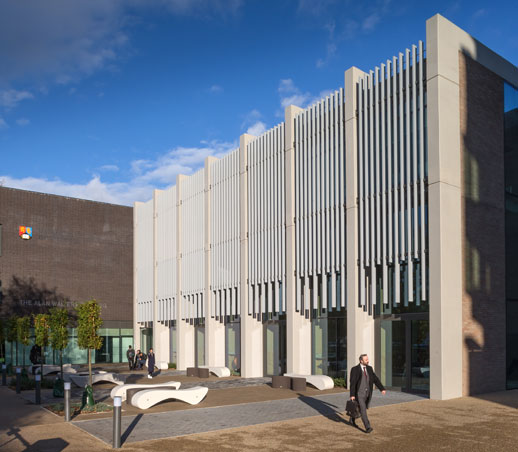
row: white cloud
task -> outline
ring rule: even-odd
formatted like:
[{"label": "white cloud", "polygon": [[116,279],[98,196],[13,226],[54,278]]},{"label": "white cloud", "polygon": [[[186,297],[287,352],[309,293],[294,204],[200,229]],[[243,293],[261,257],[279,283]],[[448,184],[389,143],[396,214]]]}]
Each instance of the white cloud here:
[{"label": "white cloud", "polygon": [[[323,90],[318,95],[314,95],[309,92],[302,92],[294,83],[292,79],[282,79],[279,84],[278,90],[280,97],[280,102],[283,109],[290,105],[294,105],[299,107],[304,108],[320,100],[329,94],[332,90]],[[284,113],[280,113],[281,116]]]},{"label": "white cloud", "polygon": [[263,121],[258,121],[252,125],[247,129],[246,133],[256,136],[259,136],[263,134],[267,130],[266,125]]},{"label": "white cloud", "polygon": [[3,129],[9,128],[8,127],[8,126],[4,119],[0,117],[0,130]]},{"label": "white cloud", "polygon": [[119,171],[119,167],[116,165],[104,165],[100,167],[101,172],[102,171],[112,171],[116,172]]},{"label": "white cloud", "polygon": [[22,126],[26,126],[30,124],[30,120],[29,120],[25,118],[21,118],[17,120],[16,121],[17,125]]},{"label": "white cloud", "polygon": [[365,18],[362,23],[362,29],[366,31],[372,31],[380,21],[381,17],[379,13],[378,12],[374,12]]},{"label": "white cloud", "polygon": [[[85,184],[72,183],[59,179],[51,179],[31,177],[21,178],[14,178],[7,175],[0,176],[4,186],[46,193],[125,205],[131,205],[136,201],[146,201],[150,199],[154,189],[163,189],[175,184],[177,174],[191,174],[204,165],[204,161],[207,156],[213,156],[220,158],[239,145],[232,143],[212,141],[213,142],[202,142],[200,147],[178,147],[169,151],[153,160],[136,160],[131,163],[131,176],[125,181],[111,183],[102,181],[101,176],[95,174]],[[116,165],[105,165],[104,168],[111,166]]]},{"label": "white cloud", "polygon": [[33,94],[27,91],[21,91],[13,89],[6,90],[0,91],[0,107],[4,108],[9,109],[16,107],[21,101],[28,99],[32,99],[34,98]]},{"label": "white cloud", "polygon": [[189,16],[204,19],[223,19],[234,16],[240,11],[242,0],[155,0],[151,2],[147,0],[111,1],[101,0],[53,0],[22,2],[15,0],[3,1],[0,22],[0,83],[9,84],[21,79],[33,82],[66,84],[76,81],[97,71],[115,66],[119,57],[131,54],[130,39],[133,27],[142,22],[137,18],[143,13],[153,9],[164,15]]},{"label": "white cloud", "polygon": [[209,88],[209,92],[214,93],[218,93],[223,92],[223,88],[219,85],[213,85]]}]

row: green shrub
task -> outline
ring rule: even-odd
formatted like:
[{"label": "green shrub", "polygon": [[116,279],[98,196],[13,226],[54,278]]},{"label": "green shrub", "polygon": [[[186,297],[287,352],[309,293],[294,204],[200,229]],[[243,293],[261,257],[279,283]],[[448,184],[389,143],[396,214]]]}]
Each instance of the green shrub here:
[{"label": "green shrub", "polygon": [[[97,403],[92,406],[86,405],[81,408],[81,403],[75,402],[71,403],[71,407],[72,415],[77,415],[83,413],[93,413],[108,412],[113,410],[113,406],[102,402]],[[61,416],[64,415],[64,403],[60,402],[61,403],[52,404],[45,407],[52,412]]]},{"label": "green shrub", "polygon": [[[34,390],[36,386],[36,381],[30,378],[26,375],[22,374],[21,381],[21,390]],[[41,389],[54,389],[54,379],[43,378],[41,381]],[[16,377],[13,377],[9,382],[9,386],[12,390],[16,388]]]},{"label": "green shrub", "polygon": [[176,363],[168,363],[168,368],[171,369],[176,369]]},{"label": "green shrub", "polygon": [[333,378],[335,388],[336,387],[340,387],[347,388],[347,383],[345,379],[346,378],[340,377],[338,378]]}]

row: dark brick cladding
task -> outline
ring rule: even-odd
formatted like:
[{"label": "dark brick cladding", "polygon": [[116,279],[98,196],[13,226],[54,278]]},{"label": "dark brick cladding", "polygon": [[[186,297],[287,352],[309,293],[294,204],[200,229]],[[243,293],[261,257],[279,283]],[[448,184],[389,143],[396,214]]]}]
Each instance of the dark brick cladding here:
[{"label": "dark brick cladding", "polygon": [[[133,270],[133,209],[129,207],[102,203],[0,187],[0,223],[2,227],[0,267],[0,276],[4,296],[1,308],[3,312],[36,312],[41,309],[35,302],[42,298],[53,301],[81,302],[94,297],[100,302],[106,326],[119,324],[131,326],[132,316]],[[31,240],[22,240],[17,232],[20,225],[33,227],[33,236]]]},{"label": "dark brick cladding", "polygon": [[472,59],[460,53],[459,60],[460,104],[460,118],[462,158],[463,289],[463,337],[464,341],[463,364],[463,394],[475,394],[505,389],[506,336],[505,331],[506,302],[505,297],[505,221],[504,198],[504,172],[503,79]]}]

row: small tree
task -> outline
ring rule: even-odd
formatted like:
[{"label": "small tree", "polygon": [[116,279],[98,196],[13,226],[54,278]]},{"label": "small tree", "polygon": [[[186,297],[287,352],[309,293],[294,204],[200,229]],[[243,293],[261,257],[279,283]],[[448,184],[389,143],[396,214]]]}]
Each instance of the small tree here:
[{"label": "small tree", "polygon": [[91,390],[92,386],[91,351],[100,349],[104,339],[98,335],[98,331],[102,324],[103,323],[100,315],[101,309],[98,303],[95,299],[93,299],[81,304],[77,307],[78,319],[78,346],[82,349],[88,349],[89,385]]},{"label": "small tree", "polygon": [[50,322],[50,344],[53,349],[59,351],[60,357],[61,379],[63,381],[63,350],[68,346],[68,330],[67,328],[69,320],[68,310],[53,307],[50,311],[49,324]]},{"label": "small tree", "polygon": [[17,317],[15,316],[11,316],[7,321],[7,329],[6,333],[7,340],[10,344],[11,350],[11,366],[15,361],[15,365],[17,365],[17,354],[16,352],[16,357],[13,361],[13,344],[16,342],[17,338]]},{"label": "small tree", "polygon": [[42,350],[41,353],[41,375],[43,375],[43,365],[45,353],[45,347],[49,345],[49,327],[50,329],[49,320],[49,316],[46,314],[38,314],[34,316],[34,323],[35,341],[36,345],[40,346]]},{"label": "small tree", "polygon": [[31,320],[29,316],[26,316],[17,318],[17,342],[23,344],[23,351],[22,356],[23,362],[23,366],[25,369],[25,347],[29,346],[30,340],[30,332]]}]

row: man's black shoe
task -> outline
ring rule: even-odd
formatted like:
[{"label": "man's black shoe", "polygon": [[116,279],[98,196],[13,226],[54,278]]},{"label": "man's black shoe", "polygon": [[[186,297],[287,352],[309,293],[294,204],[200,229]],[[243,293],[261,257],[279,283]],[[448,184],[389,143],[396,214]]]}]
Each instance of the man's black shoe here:
[{"label": "man's black shoe", "polygon": [[350,424],[351,425],[355,427],[357,427],[357,425],[354,418],[351,417],[349,422]]},{"label": "man's black shoe", "polygon": [[369,427],[370,428],[366,429],[366,433],[370,433],[374,430],[373,429]]}]

